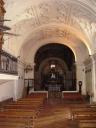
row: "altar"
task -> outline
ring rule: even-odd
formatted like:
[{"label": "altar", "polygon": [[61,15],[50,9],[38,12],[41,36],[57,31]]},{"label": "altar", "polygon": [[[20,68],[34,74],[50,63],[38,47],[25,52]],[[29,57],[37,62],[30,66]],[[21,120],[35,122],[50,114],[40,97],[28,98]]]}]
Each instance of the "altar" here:
[{"label": "altar", "polygon": [[48,90],[49,91],[55,92],[53,91],[60,92],[61,90],[61,86],[63,85],[57,84],[50,84],[46,85],[46,86]]},{"label": "altar", "polygon": [[44,75],[43,79],[44,78],[43,82],[44,80],[44,86],[46,91],[48,91],[48,97],[51,98],[49,97],[54,98],[60,98],[62,95],[62,89],[64,86],[64,74],[59,72],[58,68],[56,68],[56,65],[52,64],[51,65],[50,69],[48,73]]},{"label": "altar", "polygon": [[49,91],[48,94],[48,98],[62,98],[62,92],[55,91],[53,92],[54,91]]},{"label": "altar", "polygon": [[45,85],[47,86],[46,87],[48,91],[48,97],[51,98],[61,98],[62,94],[61,87],[63,86],[60,84],[58,84],[54,82],[50,84]]}]

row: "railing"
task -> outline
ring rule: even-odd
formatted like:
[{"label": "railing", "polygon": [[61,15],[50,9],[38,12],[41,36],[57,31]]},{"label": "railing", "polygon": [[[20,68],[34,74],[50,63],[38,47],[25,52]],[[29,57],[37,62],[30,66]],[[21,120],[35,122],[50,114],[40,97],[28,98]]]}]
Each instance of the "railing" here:
[{"label": "railing", "polygon": [[14,75],[18,73],[17,70],[17,58],[13,56],[8,53],[6,53],[6,52],[2,50],[1,52],[0,50],[0,73],[14,74]]}]

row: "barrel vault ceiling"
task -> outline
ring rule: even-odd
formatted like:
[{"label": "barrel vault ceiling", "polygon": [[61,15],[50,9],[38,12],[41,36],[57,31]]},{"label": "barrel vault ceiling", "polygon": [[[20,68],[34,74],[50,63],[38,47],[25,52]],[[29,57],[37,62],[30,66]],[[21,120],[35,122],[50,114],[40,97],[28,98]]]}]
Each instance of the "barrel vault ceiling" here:
[{"label": "barrel vault ceiling", "polygon": [[9,32],[11,32],[16,34],[20,36],[5,36],[4,38],[5,42],[3,48],[11,50],[11,52],[17,56],[19,55],[21,51],[26,49],[27,54],[25,55],[30,56],[30,55],[32,51],[36,52],[32,49],[29,50],[30,47],[38,48],[46,43],[56,42],[59,43],[63,43],[70,47],[74,52],[77,56],[82,56],[78,54],[78,51],[83,51],[82,54],[84,54],[87,58],[88,54],[92,54],[96,52],[96,0],[26,0],[4,0],[5,4],[6,13],[5,16],[6,19],[10,19],[11,21],[4,23],[7,25],[11,27],[13,29]]}]

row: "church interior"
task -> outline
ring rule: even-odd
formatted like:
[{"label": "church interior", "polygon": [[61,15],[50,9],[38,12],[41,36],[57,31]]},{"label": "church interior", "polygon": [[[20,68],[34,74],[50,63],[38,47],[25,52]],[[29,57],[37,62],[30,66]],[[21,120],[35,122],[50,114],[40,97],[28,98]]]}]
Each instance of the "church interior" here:
[{"label": "church interior", "polygon": [[26,0],[0,0],[0,128],[67,128],[96,128],[96,0]]}]

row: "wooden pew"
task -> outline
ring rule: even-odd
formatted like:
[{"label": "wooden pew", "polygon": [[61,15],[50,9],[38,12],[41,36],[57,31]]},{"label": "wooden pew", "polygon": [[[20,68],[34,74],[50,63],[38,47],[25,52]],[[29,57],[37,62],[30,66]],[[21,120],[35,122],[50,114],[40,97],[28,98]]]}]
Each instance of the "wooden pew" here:
[{"label": "wooden pew", "polygon": [[[43,104],[43,98],[36,98],[36,101],[33,97],[32,101],[29,97],[28,99],[26,98],[27,99],[22,99],[21,101],[21,99],[8,105],[5,105],[4,108],[8,108],[10,106],[12,108],[11,106],[14,106],[12,107],[17,106],[25,106],[23,107],[27,106],[26,107],[30,108],[31,106],[31,110],[33,107],[33,109],[37,109],[38,108],[39,109]],[[33,101],[33,99],[34,99],[34,100]],[[30,107],[28,107],[28,106],[29,106]]]},{"label": "wooden pew", "polygon": [[74,112],[84,112],[82,111],[86,112],[84,111],[89,112],[91,111],[92,112],[96,112],[96,108],[86,107],[84,107],[80,108],[82,107],[79,107],[75,108],[71,108],[71,111]]},{"label": "wooden pew", "polygon": [[73,116],[72,114],[72,119],[78,121],[79,127],[80,128],[96,128],[96,106],[92,107],[90,106],[92,105],[87,105],[89,106],[82,107],[78,106],[77,108],[75,107],[71,108],[72,112]]},{"label": "wooden pew", "polygon": [[43,100],[44,102],[44,97],[28,97],[26,98],[20,99],[17,101],[25,100],[23,101],[29,100],[30,101],[34,100],[38,101],[39,100]]},{"label": "wooden pew", "polygon": [[[18,111],[3,111],[5,112],[0,112],[0,126],[3,126],[1,125],[5,126],[6,124],[9,125],[7,124],[12,125],[13,123],[13,126],[16,122],[18,126],[20,124],[23,125],[25,128],[25,125],[31,125],[29,126],[33,128],[34,126],[34,122],[36,118],[36,116],[34,112],[30,112],[26,111],[28,112],[22,111],[24,112]],[[2,123],[3,121],[3,125]],[[18,123],[19,121],[19,124]]]},{"label": "wooden pew", "polygon": [[0,107],[5,106],[3,105],[8,104],[12,102],[13,102],[13,98],[9,98],[0,102]]},{"label": "wooden pew", "polygon": [[27,103],[31,104],[29,103],[33,104],[31,103],[36,104],[37,102],[40,103],[40,105],[43,105],[44,103],[44,97],[40,97],[36,98],[38,97],[32,98],[34,97],[30,98],[32,97],[28,97],[26,98],[20,99],[16,102],[14,103],[20,103],[25,104],[23,103],[29,104]]},{"label": "wooden pew", "polygon": [[47,93],[43,93],[42,91],[42,93],[38,92],[33,92],[35,93],[32,93],[26,97],[44,97],[45,100],[47,97]]},{"label": "wooden pew", "polygon": [[[73,109],[77,108],[75,109],[80,108],[82,108],[80,109],[85,108],[93,108],[89,105],[91,104],[83,103],[85,104],[80,103],[82,104],[67,104],[70,108],[75,108]],[[64,105],[65,107],[66,105],[66,104]]]},{"label": "wooden pew", "polygon": [[15,103],[25,103],[23,102],[28,103],[34,103],[39,102],[40,104],[44,104],[43,103],[44,100],[42,98],[38,99],[37,98],[35,99],[25,99],[16,101]]},{"label": "wooden pew", "polygon": [[31,125],[27,125],[22,123],[19,123],[15,122],[17,123],[13,122],[11,123],[2,123],[0,124],[0,128],[33,128],[35,127]]},{"label": "wooden pew", "polygon": [[17,101],[19,102],[15,102],[9,105],[20,104],[32,105],[36,104],[41,105],[42,103],[42,101]]},{"label": "wooden pew", "polygon": [[5,128],[10,128],[8,127],[13,128],[30,128],[28,127],[32,128],[34,127],[34,123],[36,119],[38,114],[37,115],[39,108],[40,110],[40,107],[43,103],[45,98],[44,94],[43,97],[40,93],[40,95],[36,94],[37,95],[32,95],[26,98],[20,99],[18,101],[10,103],[11,104],[5,105],[4,104],[4,108],[1,109],[0,116],[0,127]]},{"label": "wooden pew", "polygon": [[92,119],[94,120],[79,120],[79,127],[82,128],[96,128],[96,119]]},{"label": "wooden pew", "polygon": [[8,108],[11,109],[13,108],[18,109],[26,109],[39,110],[39,104],[28,105],[24,104],[12,104],[4,106],[4,109]]},{"label": "wooden pew", "polygon": [[92,121],[95,117],[96,119],[96,112],[86,111],[88,112],[84,111],[86,112],[82,111],[77,111],[79,112],[74,112],[73,115],[73,119],[80,120],[88,119],[91,120],[92,118]]},{"label": "wooden pew", "polygon": [[30,98],[23,98],[25,99],[21,99],[17,101],[10,104],[4,106],[1,110],[2,111],[7,111],[5,110],[9,111],[8,110],[12,111],[17,109],[19,111],[33,111],[38,115],[40,111],[41,106],[43,103],[43,99],[41,98],[36,98],[36,102],[35,100],[31,100]]}]

